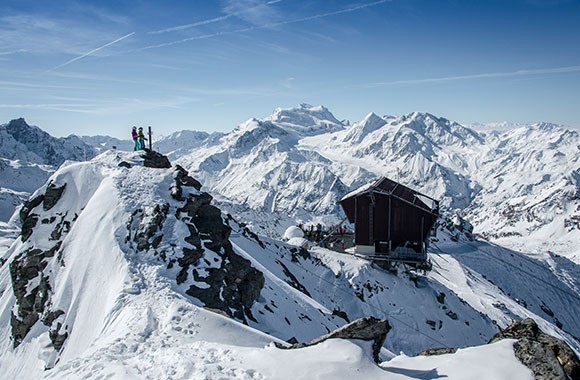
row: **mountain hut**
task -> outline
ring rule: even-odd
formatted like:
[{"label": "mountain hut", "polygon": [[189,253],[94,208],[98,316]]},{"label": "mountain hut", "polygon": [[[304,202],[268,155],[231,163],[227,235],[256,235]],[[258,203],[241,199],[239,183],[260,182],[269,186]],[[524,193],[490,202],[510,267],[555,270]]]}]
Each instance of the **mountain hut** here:
[{"label": "mountain hut", "polygon": [[428,236],[434,236],[439,209],[439,202],[432,198],[385,177],[381,177],[377,180],[350,193],[341,199],[340,203],[349,222],[355,224],[355,255],[367,258],[388,266],[401,262],[418,269],[431,270],[431,264],[427,256]]}]

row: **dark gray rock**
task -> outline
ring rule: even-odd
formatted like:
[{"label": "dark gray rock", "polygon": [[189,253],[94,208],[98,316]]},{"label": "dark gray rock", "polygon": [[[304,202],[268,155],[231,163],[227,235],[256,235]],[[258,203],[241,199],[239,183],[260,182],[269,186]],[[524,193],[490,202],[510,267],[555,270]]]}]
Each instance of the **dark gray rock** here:
[{"label": "dark gray rock", "polygon": [[198,210],[203,206],[211,205],[212,196],[204,192],[197,195],[188,194],[185,205],[177,210],[178,214],[182,213],[186,213],[190,218],[198,217]]},{"label": "dark gray rock", "polygon": [[167,157],[153,150],[145,149],[144,152],[141,156],[144,160],[144,166],[152,168],[171,168],[171,163]]},{"label": "dark gray rock", "polygon": [[62,329],[62,324],[58,321],[56,328],[54,329],[49,330],[49,337],[55,350],[60,351],[68,337],[68,332],[60,333],[61,327]]},{"label": "dark gray rock", "polygon": [[20,210],[19,215],[20,223],[23,224],[33,209],[42,203],[44,199],[44,194],[42,194],[38,196],[29,200],[25,201],[21,209]]},{"label": "dark gray rock", "polygon": [[22,242],[26,242],[29,239],[33,232],[34,228],[36,225],[38,221],[39,217],[37,214],[29,214],[22,225],[21,230],[21,238]]},{"label": "dark gray rock", "polygon": [[182,284],[187,280],[188,276],[188,272],[191,266],[195,264],[203,255],[204,250],[200,248],[194,249],[183,248],[183,256],[177,260],[178,263],[181,269],[176,278],[177,284]]},{"label": "dark gray rock", "polygon": [[513,324],[501,332],[495,335],[489,342],[492,343],[504,339],[518,339],[514,346],[515,356],[534,373],[536,379],[564,380],[571,379],[576,380],[580,379],[580,361],[573,350],[564,342],[541,331],[535,321],[529,317],[523,320],[514,322]]},{"label": "dark gray rock", "polygon": [[[70,221],[66,220],[67,213],[63,215],[61,215],[61,219],[60,220],[55,226],[50,236],[50,240],[60,240],[63,234],[65,234],[69,232],[71,227],[71,225]],[[57,219],[53,217],[49,222],[52,223]]]},{"label": "dark gray rock", "polygon": [[430,348],[417,354],[419,356],[434,356],[439,355],[450,354],[454,353],[459,349],[455,348],[444,347],[442,348]]},{"label": "dark gray rock", "polygon": [[[47,275],[42,274],[47,265],[47,259],[53,257],[60,248],[61,244],[59,241],[54,247],[49,250],[45,251],[38,249],[30,249],[17,256],[13,261],[11,261],[9,266],[13,290],[17,303],[16,314],[12,314],[11,321],[11,328],[14,347],[17,347],[22,341],[36,322],[42,317],[43,313],[48,312],[48,303],[51,290]],[[30,290],[28,283],[39,277],[38,285]]]},{"label": "dark gray rock", "polygon": [[[264,274],[251,266],[251,262],[235,253],[229,244],[218,251],[218,267],[205,268],[203,277],[194,269],[191,273],[196,283],[206,283],[202,288],[192,284],[185,293],[202,301],[206,307],[219,310],[246,323],[248,319],[255,320],[250,311],[251,306],[259,297],[265,282]],[[194,251],[191,259],[187,259],[188,262],[200,260],[199,252]],[[186,281],[183,269],[178,277],[178,281]],[[185,264],[182,260],[179,264]]]},{"label": "dark gray rock", "polygon": [[201,183],[189,175],[187,171],[181,166],[180,165],[176,165],[175,169],[176,175],[175,173],[175,178],[176,182],[183,186],[192,187],[199,191],[202,187]]},{"label": "dark gray rock", "polygon": [[180,165],[176,165],[175,170],[175,180],[174,184],[171,189],[171,196],[175,199],[181,201],[186,200],[183,196],[183,187],[192,187],[198,191],[200,191],[202,186],[200,182],[189,176],[187,171],[182,167]]},{"label": "dark gray rock", "polygon": [[45,211],[49,210],[54,207],[63,194],[66,187],[66,183],[59,187],[55,186],[53,183],[49,183],[46,189],[44,196],[43,203],[43,207]]},{"label": "dark gray rock", "polygon": [[38,221],[39,217],[37,214],[32,213],[33,209],[38,206],[43,202],[44,198],[44,193],[34,198],[25,201],[19,213],[19,217],[21,225],[21,238],[23,242],[27,241],[31,234]]},{"label": "dark gray rock", "polygon": [[322,336],[306,343],[299,343],[288,346],[276,343],[276,347],[283,349],[296,349],[315,345],[329,339],[337,338],[344,339],[354,339],[368,341],[372,341],[373,358],[376,363],[380,362],[379,354],[382,346],[391,327],[387,320],[381,320],[374,317],[367,317],[358,319],[328,334]]},{"label": "dark gray rock", "polygon": [[[187,171],[179,166],[175,166],[174,183],[170,186],[171,196],[183,204],[174,211],[176,218],[186,224],[190,235],[183,239],[188,244],[181,249],[181,256],[176,256],[173,250],[162,249],[158,256],[167,262],[168,269],[178,267],[176,278],[177,284],[187,287],[186,294],[199,300],[209,309],[220,312],[247,323],[248,319],[255,320],[250,310],[251,306],[259,297],[265,282],[264,274],[251,266],[251,262],[235,253],[229,240],[231,227],[225,224],[220,209],[211,204],[212,196],[205,192],[200,192],[201,184],[189,175]],[[147,229],[141,226],[134,238],[139,241],[138,249],[148,247],[154,228]],[[153,240],[159,247],[162,243],[155,238]],[[169,205],[161,211],[167,215]],[[151,225],[157,225],[163,220],[159,220]],[[208,250],[212,251],[212,255],[206,255]],[[186,194],[187,187],[191,191]]]},{"label": "dark gray rock", "polygon": [[[134,239],[137,243],[137,249],[140,251],[144,250],[148,250],[152,244],[152,239],[155,234],[160,231],[166,218],[169,211],[169,204],[161,204],[163,205],[156,204],[153,209],[152,214],[147,219],[148,223],[140,225],[139,229],[135,235]],[[155,244],[159,245],[160,241]]]}]

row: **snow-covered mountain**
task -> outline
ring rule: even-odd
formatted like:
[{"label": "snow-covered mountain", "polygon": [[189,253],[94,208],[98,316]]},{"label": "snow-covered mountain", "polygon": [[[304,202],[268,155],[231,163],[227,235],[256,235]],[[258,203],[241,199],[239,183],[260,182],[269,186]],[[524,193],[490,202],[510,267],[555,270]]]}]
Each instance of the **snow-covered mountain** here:
[{"label": "snow-covered mountain", "polygon": [[[365,183],[373,175],[355,166],[342,163],[335,169],[336,164],[313,150],[301,150],[298,145],[303,137],[330,133],[344,127],[325,108],[302,105],[293,111],[276,109],[273,115],[263,120],[251,119],[240,125],[230,133],[213,140],[212,144],[197,147],[192,152],[177,158],[176,162],[187,168],[209,189],[215,193],[218,203],[230,205],[229,209],[237,215],[245,215],[245,219],[262,226],[269,232],[282,231],[290,224],[295,224],[297,219],[309,220],[315,215],[328,218],[332,222],[336,221],[340,212],[336,200],[348,192],[351,187]],[[347,185],[336,173],[350,172],[352,177]]]},{"label": "snow-covered mountain", "polygon": [[35,126],[29,126],[23,118],[12,120],[8,123],[0,125],[0,221],[8,221],[17,206],[26,200],[30,194],[43,184],[52,172],[66,160],[84,160],[92,158],[95,153],[93,147],[84,143],[79,137],[72,135],[65,138],[55,138]]},{"label": "snow-covered mountain", "polygon": [[185,130],[183,131],[176,132],[168,136],[162,136],[158,139],[154,140],[153,149],[165,153],[171,160],[175,157],[179,157],[203,146],[214,145],[223,135],[223,133],[215,132],[210,134],[206,132],[192,131]]},{"label": "snow-covered mountain", "polygon": [[[417,112],[401,116],[380,116],[371,112],[362,120],[352,124],[339,121],[326,107],[303,104],[295,108],[277,109],[267,118],[247,120],[228,134],[181,131],[154,141],[155,148],[193,173],[215,197],[218,205],[266,235],[280,237],[289,225],[300,223],[333,225],[342,219],[342,213],[336,202],[347,192],[380,176],[387,176],[441,200],[446,217],[465,219],[473,225],[475,234],[513,248],[535,253],[555,252],[580,262],[579,135],[560,126],[545,123],[527,126],[511,125],[506,131],[474,130],[444,118]],[[1,183],[5,221],[13,206],[26,195],[22,190]],[[81,138],[101,151],[114,145],[121,150],[131,150],[130,141],[116,141],[103,137]],[[18,135],[41,136],[34,126],[32,131]],[[4,167],[22,165],[5,161]],[[30,181],[32,189],[41,181]],[[15,120],[11,124],[22,125],[23,121]],[[2,149],[14,153],[20,149]],[[497,128],[509,126],[503,123]]]},{"label": "snow-covered mountain", "polygon": [[535,253],[544,253],[550,250],[580,262],[580,185],[578,180],[580,167],[580,138],[578,133],[547,123],[520,127],[503,132],[478,132],[452,121],[426,113],[416,112],[398,117],[369,114],[361,121],[348,125],[337,120],[326,108],[302,105],[292,109],[276,109],[272,115],[261,119],[250,119],[229,133],[198,145],[192,152],[182,155],[173,153],[172,158],[188,169],[212,191],[220,205],[271,236],[281,236],[286,227],[299,222],[333,224],[340,220],[341,211],[336,202],[347,192],[380,176],[390,177],[441,200],[445,215],[466,219],[474,225],[474,234]]},{"label": "snow-covered mountain", "polygon": [[55,138],[37,127],[28,125],[23,118],[11,120],[11,121],[5,124],[0,125],[0,146],[2,153],[2,157],[7,159],[46,165],[58,166],[66,160],[77,160],[90,159],[95,155],[92,147],[82,142],[80,138],[74,135],[63,138]]},{"label": "snow-covered mountain", "polygon": [[[541,329],[566,341],[578,353],[580,345],[572,336],[580,336],[579,266],[555,254],[540,260],[484,242],[452,239],[451,232],[443,228],[431,252],[435,270],[424,276],[387,272],[364,260],[321,248],[303,249],[257,234],[213,205],[212,198],[186,170],[154,152],[123,152],[108,150],[90,161],[64,164],[29,199],[20,212],[21,234],[0,259],[0,367],[7,378],[33,379],[50,378],[196,378],[301,379],[331,376],[335,379],[367,378],[382,379],[445,376],[452,378],[532,378],[532,372],[515,359],[512,340],[461,350],[454,354],[428,358],[405,356],[432,347],[453,347],[485,344],[499,330],[518,318],[533,317]],[[379,366],[373,363],[369,342],[335,339],[307,348],[291,350],[277,349],[273,342],[308,341],[358,318],[370,316],[388,320],[391,327],[381,351]],[[253,137],[266,135],[273,140],[291,132],[252,120],[231,136],[227,159],[235,159]]]}]

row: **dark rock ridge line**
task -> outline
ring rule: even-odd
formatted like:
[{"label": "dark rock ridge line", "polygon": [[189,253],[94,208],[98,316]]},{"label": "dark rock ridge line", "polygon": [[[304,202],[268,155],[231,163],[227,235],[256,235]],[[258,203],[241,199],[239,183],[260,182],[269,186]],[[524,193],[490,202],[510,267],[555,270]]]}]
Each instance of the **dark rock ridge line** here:
[{"label": "dark rock ridge line", "polygon": [[[53,291],[51,285],[50,272],[44,271],[54,256],[60,261],[60,250],[62,243],[61,237],[69,231],[71,224],[76,218],[71,221],[67,220],[68,211],[64,214],[58,213],[48,216],[42,220],[42,224],[54,224],[54,228],[49,238],[54,244],[51,249],[46,250],[30,247],[14,258],[9,265],[13,291],[16,301],[15,308],[10,320],[13,345],[15,347],[19,346],[35,324],[40,321],[49,328],[49,336],[53,346],[57,351],[61,349],[68,335],[67,331],[60,332],[63,327],[57,318],[65,313],[61,310],[51,310],[51,298]],[[26,242],[32,235],[42,212],[50,211],[62,197],[66,188],[66,183],[61,186],[57,186],[50,181],[46,187],[44,193],[26,201],[20,211],[21,233],[21,241]],[[39,284],[31,288],[29,284],[35,281]],[[42,204],[42,210],[34,210]],[[65,264],[61,260],[61,265]]]},{"label": "dark rock ridge line", "polygon": [[[176,282],[187,286],[186,294],[200,300],[206,307],[220,311],[247,324],[249,319],[255,321],[250,309],[259,296],[265,282],[264,274],[251,266],[251,262],[235,253],[229,240],[231,228],[224,223],[221,210],[211,204],[213,198],[210,194],[201,191],[202,186],[200,182],[190,176],[183,167],[175,165],[173,175],[174,181],[169,188],[170,196],[182,204],[176,207],[166,203],[153,206],[145,219],[142,210],[136,210],[127,226],[129,233],[126,241],[134,241],[138,252],[150,251],[166,262],[168,269],[177,268]],[[189,232],[181,249],[175,249],[175,242],[166,241],[162,231],[164,223],[173,211],[178,221],[185,224]],[[171,164],[166,157],[156,152],[146,149],[143,155],[144,166],[154,168],[172,168]],[[139,225],[136,232],[132,231],[134,221],[139,217],[148,223]],[[213,251],[212,255],[206,255],[207,250]],[[120,166],[131,168],[130,164]]]},{"label": "dark rock ridge line", "polygon": [[325,335],[305,343],[297,343],[290,345],[281,344],[276,342],[275,345],[281,349],[297,349],[315,345],[330,339],[338,338],[343,339],[351,339],[368,341],[372,341],[372,351],[373,359],[376,363],[380,362],[379,354],[388,333],[392,329],[387,320],[383,320],[373,317],[367,317],[358,319],[339,328]]},{"label": "dark rock ridge line", "polygon": [[[199,287],[192,283],[186,291],[187,294],[200,300],[209,308],[221,310],[227,314],[247,323],[247,319],[255,320],[250,310],[251,306],[258,298],[265,282],[263,273],[252,267],[250,261],[235,253],[229,239],[232,228],[225,224],[221,214],[221,210],[211,204],[212,196],[204,192],[199,192],[201,185],[195,179],[191,178],[183,168],[178,166],[175,175],[175,185],[172,191],[173,198],[184,199],[182,186],[193,186],[198,193],[189,193],[185,199],[185,204],[176,211],[176,217],[186,223],[190,234],[184,240],[195,248],[183,248],[183,256],[177,260],[181,269],[176,279],[178,283],[186,282],[190,274],[195,282],[202,282],[208,286]],[[201,276],[195,268],[202,267],[204,252],[204,247],[218,254],[219,262],[204,271],[207,275]]]}]

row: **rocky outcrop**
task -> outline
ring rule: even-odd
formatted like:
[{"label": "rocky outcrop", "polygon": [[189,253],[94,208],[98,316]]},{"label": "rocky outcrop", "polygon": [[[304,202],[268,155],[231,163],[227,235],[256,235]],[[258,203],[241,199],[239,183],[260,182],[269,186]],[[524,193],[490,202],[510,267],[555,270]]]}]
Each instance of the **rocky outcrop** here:
[{"label": "rocky outcrop", "polygon": [[434,356],[448,354],[452,354],[454,353],[459,349],[455,348],[441,347],[443,348],[430,348],[424,351],[418,353],[417,356]]},{"label": "rocky outcrop", "polygon": [[44,193],[34,198],[25,201],[19,213],[19,217],[21,225],[21,240],[24,242],[28,240],[32,233],[34,228],[38,221],[39,215],[32,213],[32,210],[43,202],[44,198]]},{"label": "rocky outcrop", "polygon": [[504,339],[518,339],[514,346],[515,356],[525,365],[533,371],[536,380],[542,380],[564,380],[571,379],[576,380],[580,379],[580,360],[572,349],[564,342],[541,331],[535,321],[530,318],[515,322],[503,331],[495,335],[489,342],[492,343]]},{"label": "rocky outcrop", "polygon": [[[188,194],[184,207],[177,210],[178,218],[185,221],[190,233],[184,240],[194,248],[184,248],[182,257],[177,260],[181,269],[176,279],[178,283],[185,283],[191,277],[194,281],[186,291],[187,294],[200,300],[209,308],[220,310],[246,323],[248,318],[254,320],[250,310],[251,306],[259,296],[265,282],[264,274],[251,266],[251,262],[235,253],[229,240],[231,229],[228,225],[224,224],[220,209],[210,204],[212,197],[205,192]],[[181,190],[172,193],[182,198],[181,185],[187,184],[197,189],[201,188],[198,182],[187,175],[183,168],[178,168],[176,178],[176,187]],[[206,249],[213,251],[213,263],[204,258]],[[196,266],[200,267],[200,271],[196,270]],[[204,260],[206,265],[200,265]],[[197,286],[201,282],[204,286]]]},{"label": "rocky outcrop", "polygon": [[148,149],[143,150],[145,153],[141,156],[144,160],[143,164],[145,167],[156,168],[170,168],[171,164],[168,158],[160,153]]},{"label": "rocky outcrop", "polygon": [[[48,276],[42,272],[48,264],[48,259],[54,256],[60,248],[61,244],[60,242],[50,249],[45,251],[38,249],[30,249],[17,256],[14,260],[10,262],[10,272],[12,283],[13,292],[16,298],[17,304],[11,318],[12,337],[14,347],[17,347],[22,341],[35,323],[41,319],[44,314],[48,312],[49,301],[51,290]],[[29,284],[37,284],[35,287]]]},{"label": "rocky outcrop", "polygon": [[[152,206],[143,211],[137,210],[128,224],[129,234],[128,239],[134,241],[138,252],[151,252],[167,262],[168,269],[178,269],[175,279],[178,285],[185,285],[187,295],[199,299],[208,308],[220,311],[245,323],[249,319],[254,320],[250,308],[258,298],[265,282],[264,275],[252,266],[250,261],[235,253],[229,240],[231,227],[224,223],[221,210],[211,204],[213,198],[210,194],[200,191],[202,186],[198,181],[191,177],[185,169],[178,165],[174,169],[174,180],[169,189],[171,197],[181,203],[181,207],[174,208],[176,219],[185,224],[189,233],[180,249],[175,249],[175,243],[164,243],[163,225],[172,210],[170,204],[163,204]],[[165,167],[165,159],[157,157],[157,153],[146,150],[146,155],[161,163],[160,167]],[[142,219],[135,231],[130,231],[137,217]]]},{"label": "rocky outcrop", "polygon": [[158,233],[161,229],[166,218],[170,208],[169,204],[165,203],[163,204],[158,204],[152,207],[147,213],[146,218],[144,218],[147,222],[139,225],[139,229],[135,235],[134,240],[137,244],[137,248],[139,251],[148,250],[152,245],[155,249],[159,245],[164,235]]},{"label": "rocky outcrop", "polygon": [[276,343],[276,347],[283,349],[296,349],[315,345],[329,339],[337,338],[344,339],[351,339],[368,341],[372,341],[372,352],[373,358],[376,363],[380,362],[379,354],[382,346],[391,327],[387,320],[381,320],[374,317],[367,317],[358,319],[328,334],[322,336],[306,343],[296,343],[289,346],[278,343]]},{"label": "rocky outcrop", "polygon": [[45,211],[47,211],[54,207],[58,201],[61,197],[66,187],[66,183],[59,187],[55,186],[52,182],[48,184],[45,192],[43,202],[43,207]]},{"label": "rocky outcrop", "polygon": [[186,186],[187,187],[192,187],[200,192],[202,186],[200,182],[188,175],[188,173],[181,165],[175,165],[175,176],[174,174],[175,181],[175,185],[172,189],[172,195],[174,199],[180,200],[184,200],[182,197],[182,187]]}]

